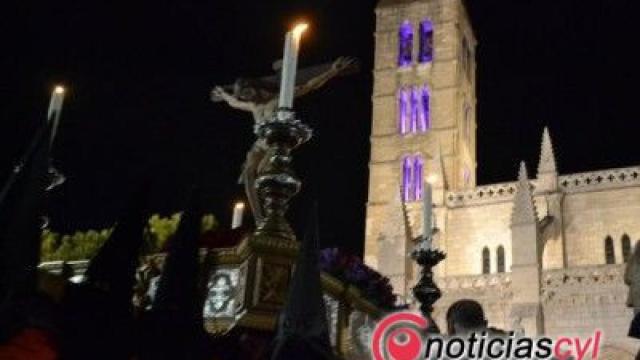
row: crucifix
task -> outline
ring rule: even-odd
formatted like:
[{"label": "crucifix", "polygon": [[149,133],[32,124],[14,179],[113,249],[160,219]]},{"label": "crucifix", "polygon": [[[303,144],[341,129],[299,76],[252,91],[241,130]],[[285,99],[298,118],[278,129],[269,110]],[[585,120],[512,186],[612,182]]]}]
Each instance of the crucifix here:
[{"label": "crucifix", "polygon": [[[281,109],[290,110],[294,99],[308,94],[320,88],[333,78],[353,73],[358,70],[358,65],[355,59],[347,57],[340,57],[331,63],[314,66],[302,69],[293,75],[295,80],[281,79],[290,75],[290,68],[296,64],[287,64],[288,57],[285,50],[285,59],[274,62],[273,69],[278,73],[274,75],[252,79],[240,78],[233,83],[225,86],[217,86],[212,90],[211,99],[215,102],[225,102],[233,108],[252,113],[254,120],[254,128],[277,116],[276,112]],[[271,148],[266,143],[264,138],[258,138],[248,152],[240,177],[239,182],[244,185],[247,198],[256,223],[260,223],[264,217],[264,210],[258,199],[255,183],[258,175],[264,170],[273,154],[270,154]],[[292,89],[287,90],[285,83],[292,84]]]}]

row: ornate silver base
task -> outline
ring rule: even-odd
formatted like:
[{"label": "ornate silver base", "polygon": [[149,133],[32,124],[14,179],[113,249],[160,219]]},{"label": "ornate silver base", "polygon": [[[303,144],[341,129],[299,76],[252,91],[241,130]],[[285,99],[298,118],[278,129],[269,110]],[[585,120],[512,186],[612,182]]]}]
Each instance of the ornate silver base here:
[{"label": "ornate silver base", "polygon": [[258,175],[256,182],[257,193],[265,213],[265,219],[257,226],[256,235],[264,235],[291,240],[295,239],[293,232],[285,217],[289,202],[300,190],[301,182],[291,167],[292,158],[291,151],[307,141],[312,137],[312,130],[295,117],[295,113],[289,109],[279,109],[272,119],[256,125],[254,130],[257,136],[264,141],[268,149],[269,158],[267,164]]}]

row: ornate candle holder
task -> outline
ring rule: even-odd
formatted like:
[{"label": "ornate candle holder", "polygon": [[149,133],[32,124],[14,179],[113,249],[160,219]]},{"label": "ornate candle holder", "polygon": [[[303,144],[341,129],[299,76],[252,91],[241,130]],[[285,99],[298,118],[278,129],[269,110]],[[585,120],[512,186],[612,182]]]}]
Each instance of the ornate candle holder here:
[{"label": "ornate candle holder", "polygon": [[272,119],[257,124],[254,130],[260,141],[264,141],[267,148],[267,156],[265,165],[261,168],[256,181],[257,193],[265,212],[265,218],[258,226],[255,234],[281,238],[294,241],[295,236],[288,222],[284,216],[288,208],[289,201],[300,191],[301,182],[291,167],[292,158],[291,151],[309,140],[312,136],[312,129],[295,118],[295,113],[290,109],[279,109]]},{"label": "ornate candle holder", "polygon": [[440,332],[435,322],[432,317],[433,310],[433,306],[437,300],[442,296],[441,292],[433,280],[433,268],[439,263],[447,257],[441,250],[433,249],[427,244],[431,244],[431,238],[436,234],[437,230],[435,228],[427,237],[423,236],[416,239],[416,245],[411,254],[411,258],[421,267],[421,275],[420,279],[416,285],[412,290],[415,298],[420,302],[420,310],[423,316],[429,320],[429,327],[426,332],[440,333]]}]

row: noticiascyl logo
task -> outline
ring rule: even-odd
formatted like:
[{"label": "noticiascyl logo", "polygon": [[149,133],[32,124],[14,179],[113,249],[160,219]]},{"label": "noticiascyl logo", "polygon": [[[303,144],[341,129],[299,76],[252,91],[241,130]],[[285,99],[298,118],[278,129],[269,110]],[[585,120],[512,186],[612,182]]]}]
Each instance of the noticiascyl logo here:
[{"label": "noticiascyl logo", "polygon": [[429,327],[429,321],[425,318],[417,313],[409,312],[397,312],[384,317],[376,326],[371,338],[371,352],[374,360],[415,360],[419,359],[423,356],[424,344],[421,334]]},{"label": "noticiascyl logo", "polygon": [[602,340],[603,332],[597,328],[591,336],[561,336],[554,338],[544,336],[533,338],[517,335],[513,331],[504,336],[492,337],[487,330],[477,333],[473,332],[464,337],[451,337],[445,338],[438,336],[423,338],[425,331],[429,326],[429,320],[417,313],[409,312],[397,312],[384,317],[376,326],[371,337],[371,353],[374,360],[414,360],[427,358],[438,359],[460,359],[464,358],[473,359],[549,359],[553,358],[562,360],[569,359],[585,360],[590,352],[592,359],[598,359]]}]

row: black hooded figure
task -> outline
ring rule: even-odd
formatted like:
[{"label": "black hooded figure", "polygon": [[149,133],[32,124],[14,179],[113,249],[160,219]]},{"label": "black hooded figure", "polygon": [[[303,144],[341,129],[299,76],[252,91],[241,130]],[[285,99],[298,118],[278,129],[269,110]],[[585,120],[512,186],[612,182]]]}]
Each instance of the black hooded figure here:
[{"label": "black hooded figure", "polygon": [[90,262],[85,275],[85,281],[80,284],[68,284],[62,304],[63,313],[61,353],[64,359],[130,359],[135,350],[135,322],[132,302],[135,273],[139,263],[140,252],[144,243],[144,233],[148,217],[148,184],[139,190],[117,224],[111,235],[94,258]]},{"label": "black hooded figure", "polygon": [[13,336],[20,330],[33,325],[29,321],[34,320],[42,325],[50,320],[42,318],[29,320],[41,310],[33,307],[40,307],[37,292],[37,268],[40,257],[40,240],[45,212],[44,207],[45,193],[51,182],[49,170],[50,158],[50,148],[53,122],[49,121],[41,126],[21,160],[15,168],[0,191],[0,342]]},{"label": "black hooded figure", "polygon": [[207,337],[203,324],[199,275],[199,244],[202,213],[198,188],[194,188],[191,192],[189,203],[181,218],[177,231],[173,238],[169,240],[167,256],[151,308],[143,317],[140,332],[140,360],[185,359],[207,359]]},{"label": "black hooded figure", "polygon": [[314,205],[311,219],[299,253],[287,301],[280,317],[272,354],[271,360],[303,359],[308,360],[319,360],[336,359],[333,353],[329,338],[327,318],[323,296],[318,260],[319,256],[318,250],[319,230],[318,232],[317,205]]}]

